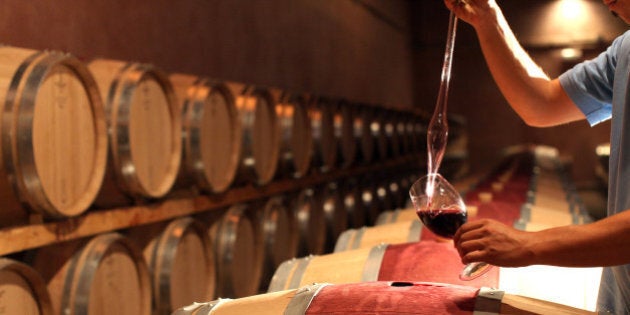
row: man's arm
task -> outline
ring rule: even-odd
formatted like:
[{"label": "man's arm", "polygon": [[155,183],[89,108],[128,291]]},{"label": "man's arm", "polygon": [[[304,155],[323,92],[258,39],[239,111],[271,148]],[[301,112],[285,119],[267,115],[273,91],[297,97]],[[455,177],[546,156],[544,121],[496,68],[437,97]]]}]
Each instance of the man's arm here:
[{"label": "man's arm", "polygon": [[528,125],[541,127],[557,125],[579,120],[585,119],[584,115],[566,94],[558,79],[550,79],[522,48],[509,26],[495,0],[465,0],[462,5],[457,5],[454,0],[444,0],[446,5],[450,9],[461,19],[472,25],[476,32],[486,61],[496,83],[509,104]]},{"label": "man's arm", "polygon": [[590,224],[568,226],[552,228],[536,232],[519,231],[496,221],[487,219],[469,222],[461,227],[457,232],[454,238],[455,245],[459,252],[463,263],[467,263],[475,261],[484,261],[497,266],[515,267],[539,264],[572,267],[610,266],[630,263],[630,236],[630,211],[625,211]]}]

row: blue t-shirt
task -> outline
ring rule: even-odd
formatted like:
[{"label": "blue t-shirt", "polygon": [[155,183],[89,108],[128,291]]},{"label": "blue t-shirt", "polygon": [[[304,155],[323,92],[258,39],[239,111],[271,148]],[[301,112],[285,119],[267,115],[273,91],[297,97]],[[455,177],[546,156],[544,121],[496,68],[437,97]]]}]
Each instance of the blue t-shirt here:
[{"label": "blue t-shirt", "polygon": [[[628,77],[630,73],[630,30],[616,39],[607,50],[594,59],[577,65],[560,76],[560,83],[569,96],[586,116],[589,123],[593,125],[612,118],[610,145],[608,208],[608,216],[630,208],[630,89]],[[630,314],[630,264],[604,268],[598,301],[598,310],[610,312],[614,314]]]}]

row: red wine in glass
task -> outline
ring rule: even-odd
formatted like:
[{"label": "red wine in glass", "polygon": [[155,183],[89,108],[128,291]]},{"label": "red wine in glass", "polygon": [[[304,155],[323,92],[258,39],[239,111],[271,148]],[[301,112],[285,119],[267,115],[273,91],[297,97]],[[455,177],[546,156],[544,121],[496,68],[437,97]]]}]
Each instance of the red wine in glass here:
[{"label": "red wine in glass", "polygon": [[451,239],[459,227],[465,223],[467,219],[467,212],[460,209],[431,209],[429,210],[416,211],[418,216],[425,226],[438,236]]}]

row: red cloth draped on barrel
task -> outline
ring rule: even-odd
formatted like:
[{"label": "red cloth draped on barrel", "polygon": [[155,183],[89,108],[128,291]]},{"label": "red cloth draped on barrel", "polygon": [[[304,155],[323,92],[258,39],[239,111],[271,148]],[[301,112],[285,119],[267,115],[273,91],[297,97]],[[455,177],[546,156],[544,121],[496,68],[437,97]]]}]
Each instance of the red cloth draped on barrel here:
[{"label": "red cloth draped on barrel", "polygon": [[475,307],[475,301],[478,292],[477,288],[461,286],[431,283],[396,283],[392,284],[388,282],[365,282],[367,283],[343,284],[333,285],[324,287],[314,298],[305,314],[422,314],[473,314]]},{"label": "red cloth draped on barrel", "polygon": [[456,250],[451,242],[420,241],[422,242],[389,245],[383,256],[378,277],[378,281],[424,281],[455,284],[477,287],[498,287],[499,272],[499,268],[493,268],[483,275],[475,279],[468,281],[463,281],[459,279],[459,274],[464,267]]}]

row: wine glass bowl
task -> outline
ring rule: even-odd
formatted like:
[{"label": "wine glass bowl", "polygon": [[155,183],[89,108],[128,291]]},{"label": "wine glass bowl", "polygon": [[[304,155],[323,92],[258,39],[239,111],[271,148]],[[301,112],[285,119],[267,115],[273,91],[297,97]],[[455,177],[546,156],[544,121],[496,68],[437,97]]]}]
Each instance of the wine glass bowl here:
[{"label": "wine glass bowl", "polygon": [[452,185],[438,173],[434,173],[425,176],[416,181],[412,186],[410,190],[410,195],[415,211],[424,225],[437,235],[446,238],[452,238],[459,227],[466,222],[467,218],[466,207],[460,195]]},{"label": "wine glass bowl", "polygon": [[[467,212],[465,204],[461,196],[457,191],[447,180],[437,173],[431,173],[417,180],[411,187],[409,193],[417,215],[426,227],[438,236],[443,238],[452,239],[459,227],[467,222]],[[492,265],[482,262],[477,262],[466,265],[458,277],[462,280],[472,280],[482,275],[490,269]]]}]

